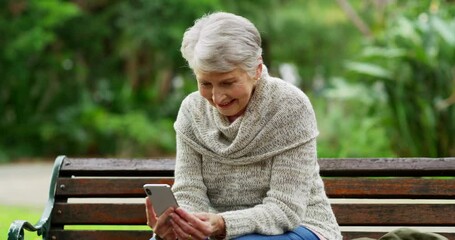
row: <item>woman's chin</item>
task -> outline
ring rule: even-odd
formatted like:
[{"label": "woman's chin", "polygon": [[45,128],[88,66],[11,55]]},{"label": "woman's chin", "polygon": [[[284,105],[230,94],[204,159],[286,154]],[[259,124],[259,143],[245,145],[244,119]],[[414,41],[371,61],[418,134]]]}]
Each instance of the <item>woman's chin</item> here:
[{"label": "woman's chin", "polygon": [[225,111],[218,109],[218,112],[222,115],[226,117],[230,117],[234,115],[236,115],[231,112],[227,111],[223,110]]}]

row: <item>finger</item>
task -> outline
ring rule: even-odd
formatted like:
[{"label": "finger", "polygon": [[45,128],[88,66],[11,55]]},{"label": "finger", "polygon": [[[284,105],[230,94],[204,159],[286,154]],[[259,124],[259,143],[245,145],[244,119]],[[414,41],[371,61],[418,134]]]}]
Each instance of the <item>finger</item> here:
[{"label": "finger", "polygon": [[177,234],[179,233],[177,233],[175,228],[173,228],[173,230],[175,237],[176,240],[187,240],[192,239],[192,236],[181,236]]},{"label": "finger", "polygon": [[197,215],[188,213],[188,212],[181,208],[177,208],[176,211],[179,217],[180,217],[186,222],[190,225],[193,226],[205,235],[207,235],[207,236],[211,234],[211,227],[210,229],[211,224],[207,222],[209,219],[208,214],[204,213],[199,213],[198,215],[207,216],[201,218],[197,217]]},{"label": "finger", "polygon": [[208,217],[207,213],[194,213],[193,215],[202,221],[206,221],[209,220],[209,215]]},{"label": "finger", "polygon": [[174,208],[170,207],[159,216],[157,220],[157,225],[170,225],[169,221],[170,217],[171,214],[175,212],[174,210],[175,210]]},{"label": "finger", "polygon": [[205,230],[207,228],[205,224],[202,222],[200,222],[196,224],[190,224],[190,223],[186,221],[177,214],[171,214],[171,221],[170,221],[174,230],[179,237],[183,239],[187,239],[189,235],[193,237],[190,238],[199,239],[205,239],[208,235]]},{"label": "finger", "polygon": [[153,208],[153,205],[150,198],[148,197],[146,197],[145,206],[146,204],[146,211],[147,221],[147,225],[153,229],[156,225],[157,221],[157,217],[155,212]]},{"label": "finger", "polygon": [[179,217],[183,219],[187,222],[192,225],[199,225],[203,223],[204,222],[193,214],[188,213],[188,212],[181,208],[177,208],[175,211],[178,215]]},{"label": "finger", "polygon": [[179,240],[192,240],[205,239],[205,237],[200,237],[202,236],[194,233],[190,233],[194,231],[191,231],[187,232],[174,221],[171,219],[170,221],[173,227],[173,230]]},{"label": "finger", "polygon": [[188,240],[189,236],[189,234],[185,233],[171,218],[170,222],[172,225],[173,226],[172,229],[178,240]]},{"label": "finger", "polygon": [[169,221],[170,217],[169,215],[172,213],[174,213],[174,209],[173,208],[169,208],[158,217],[154,230],[157,235],[161,237],[162,237],[169,232],[169,229],[172,229],[172,226]]},{"label": "finger", "polygon": [[173,228],[168,228],[164,234],[161,235],[157,235],[161,237],[160,238],[167,240],[174,240],[176,239],[176,235]]},{"label": "finger", "polygon": [[171,227],[167,227],[164,231],[162,227],[160,230],[160,233],[155,232],[156,235],[158,236],[162,239],[168,239],[175,240],[176,238],[176,234],[175,236],[174,229]]}]

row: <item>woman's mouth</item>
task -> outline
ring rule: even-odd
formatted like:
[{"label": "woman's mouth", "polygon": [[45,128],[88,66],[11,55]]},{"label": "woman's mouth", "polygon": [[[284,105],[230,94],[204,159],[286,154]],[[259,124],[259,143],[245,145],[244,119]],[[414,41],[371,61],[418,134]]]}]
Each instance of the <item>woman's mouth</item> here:
[{"label": "woman's mouth", "polygon": [[233,104],[235,100],[231,100],[231,101],[218,104],[217,105],[219,108],[224,109],[229,107]]}]

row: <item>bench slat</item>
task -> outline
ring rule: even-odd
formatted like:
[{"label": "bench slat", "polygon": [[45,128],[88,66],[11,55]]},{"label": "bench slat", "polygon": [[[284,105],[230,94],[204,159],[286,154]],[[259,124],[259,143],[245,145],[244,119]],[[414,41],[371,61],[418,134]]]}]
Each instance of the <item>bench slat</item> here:
[{"label": "bench slat", "polygon": [[[454,180],[434,179],[422,179],[410,178],[406,179],[402,178],[398,179],[376,179],[354,178],[325,178],[324,181],[327,195],[332,198],[401,198],[430,199],[434,198],[441,199],[455,199],[455,184],[450,183]],[[59,178],[56,191],[56,196],[77,197],[144,197],[144,193],[142,187],[145,183],[150,183],[173,184],[173,178],[111,178]]]},{"label": "bench slat", "polygon": [[[318,159],[322,176],[389,176],[455,176],[455,158],[370,158],[366,159],[360,158],[341,158],[337,159],[331,158],[322,158]],[[173,172],[175,165],[175,159],[153,159],[154,164],[150,164],[150,159],[126,159],[86,158],[82,159],[76,158],[65,158],[62,166],[61,173],[64,177],[73,175],[80,176],[107,176],[111,175],[128,176],[134,174],[134,176],[173,176]]]},{"label": "bench slat", "polygon": [[453,214],[455,211],[455,204],[331,204],[332,208],[337,218],[338,223],[343,226],[425,226],[455,226],[455,218]]},{"label": "bench slat", "polygon": [[450,158],[371,158],[367,159],[357,158],[341,158],[337,159],[327,158],[322,158],[318,160],[321,170],[320,172],[322,176],[330,177],[333,176],[346,176],[353,177],[357,176],[361,177],[370,176],[384,176],[388,177],[393,176],[455,176],[455,158]]},{"label": "bench slat", "polygon": [[[49,236],[56,238],[54,239],[77,240],[83,239],[86,240],[98,240],[102,239],[117,240],[149,240],[152,235],[152,231],[138,230],[140,231],[127,231],[105,230],[51,230]],[[363,237],[367,237],[377,239],[387,233],[384,232],[343,232],[343,239],[346,240]],[[455,239],[455,233],[438,233],[450,239]]]},{"label": "bench slat", "polygon": [[59,178],[57,182],[56,196],[63,197],[136,197],[145,197],[145,193],[142,186],[147,183],[164,184],[173,185],[173,178],[154,178],[150,177],[148,178],[116,178],[108,179],[102,178]]},{"label": "bench slat", "polygon": [[416,178],[382,179],[356,178],[323,178],[327,195],[331,198],[403,198],[426,199],[455,199],[455,187],[454,180],[446,179],[420,179]]},{"label": "bench slat", "polygon": [[60,230],[51,230],[50,233],[51,239],[78,240],[99,240],[103,239],[114,240],[149,240],[153,235],[151,230],[147,231],[143,230],[131,231],[109,230],[64,230],[66,231]]},{"label": "bench slat", "polygon": [[[455,212],[455,204],[353,204],[332,204],[338,223],[342,226],[396,226],[400,225],[405,226],[455,226],[455,219],[452,214],[446,214]],[[143,225],[146,221],[144,204],[133,203],[129,204],[103,203],[78,204],[74,203],[57,203],[53,211],[52,216],[54,224],[114,224],[119,225],[126,224]]]},{"label": "bench slat", "polygon": [[[146,159],[119,159],[97,158],[86,158],[82,159],[74,158],[65,158],[61,167],[60,176],[134,176],[173,176],[175,161],[174,159],[152,159],[154,160]],[[152,165],[150,161],[154,161]]]},{"label": "bench slat", "polygon": [[145,225],[146,221],[145,204],[121,203],[56,203],[52,212],[52,218],[53,224],[60,225],[58,224],[66,225],[86,225],[90,224],[95,225],[107,225],[111,224],[116,225]]}]

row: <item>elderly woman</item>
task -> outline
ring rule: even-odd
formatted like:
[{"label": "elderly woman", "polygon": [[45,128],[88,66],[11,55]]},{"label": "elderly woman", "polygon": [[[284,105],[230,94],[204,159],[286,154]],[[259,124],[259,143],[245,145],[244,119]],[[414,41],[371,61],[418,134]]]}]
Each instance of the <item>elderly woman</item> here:
[{"label": "elderly woman", "polygon": [[160,216],[155,215],[150,199],[146,200],[148,223],[155,231],[155,238],[168,240],[217,239],[328,239],[332,240],[341,239],[340,231],[324,190],[317,161],[316,138],[318,134],[314,112],[306,95],[299,89],[279,79],[269,76],[262,60],[261,38],[256,28],[249,20],[233,14],[219,12],[202,17],[184,33],[181,51],[194,73],[198,83],[198,91],[191,94],[182,102],[175,125],[177,141],[177,152],[173,190],[180,207],[170,208]]}]

